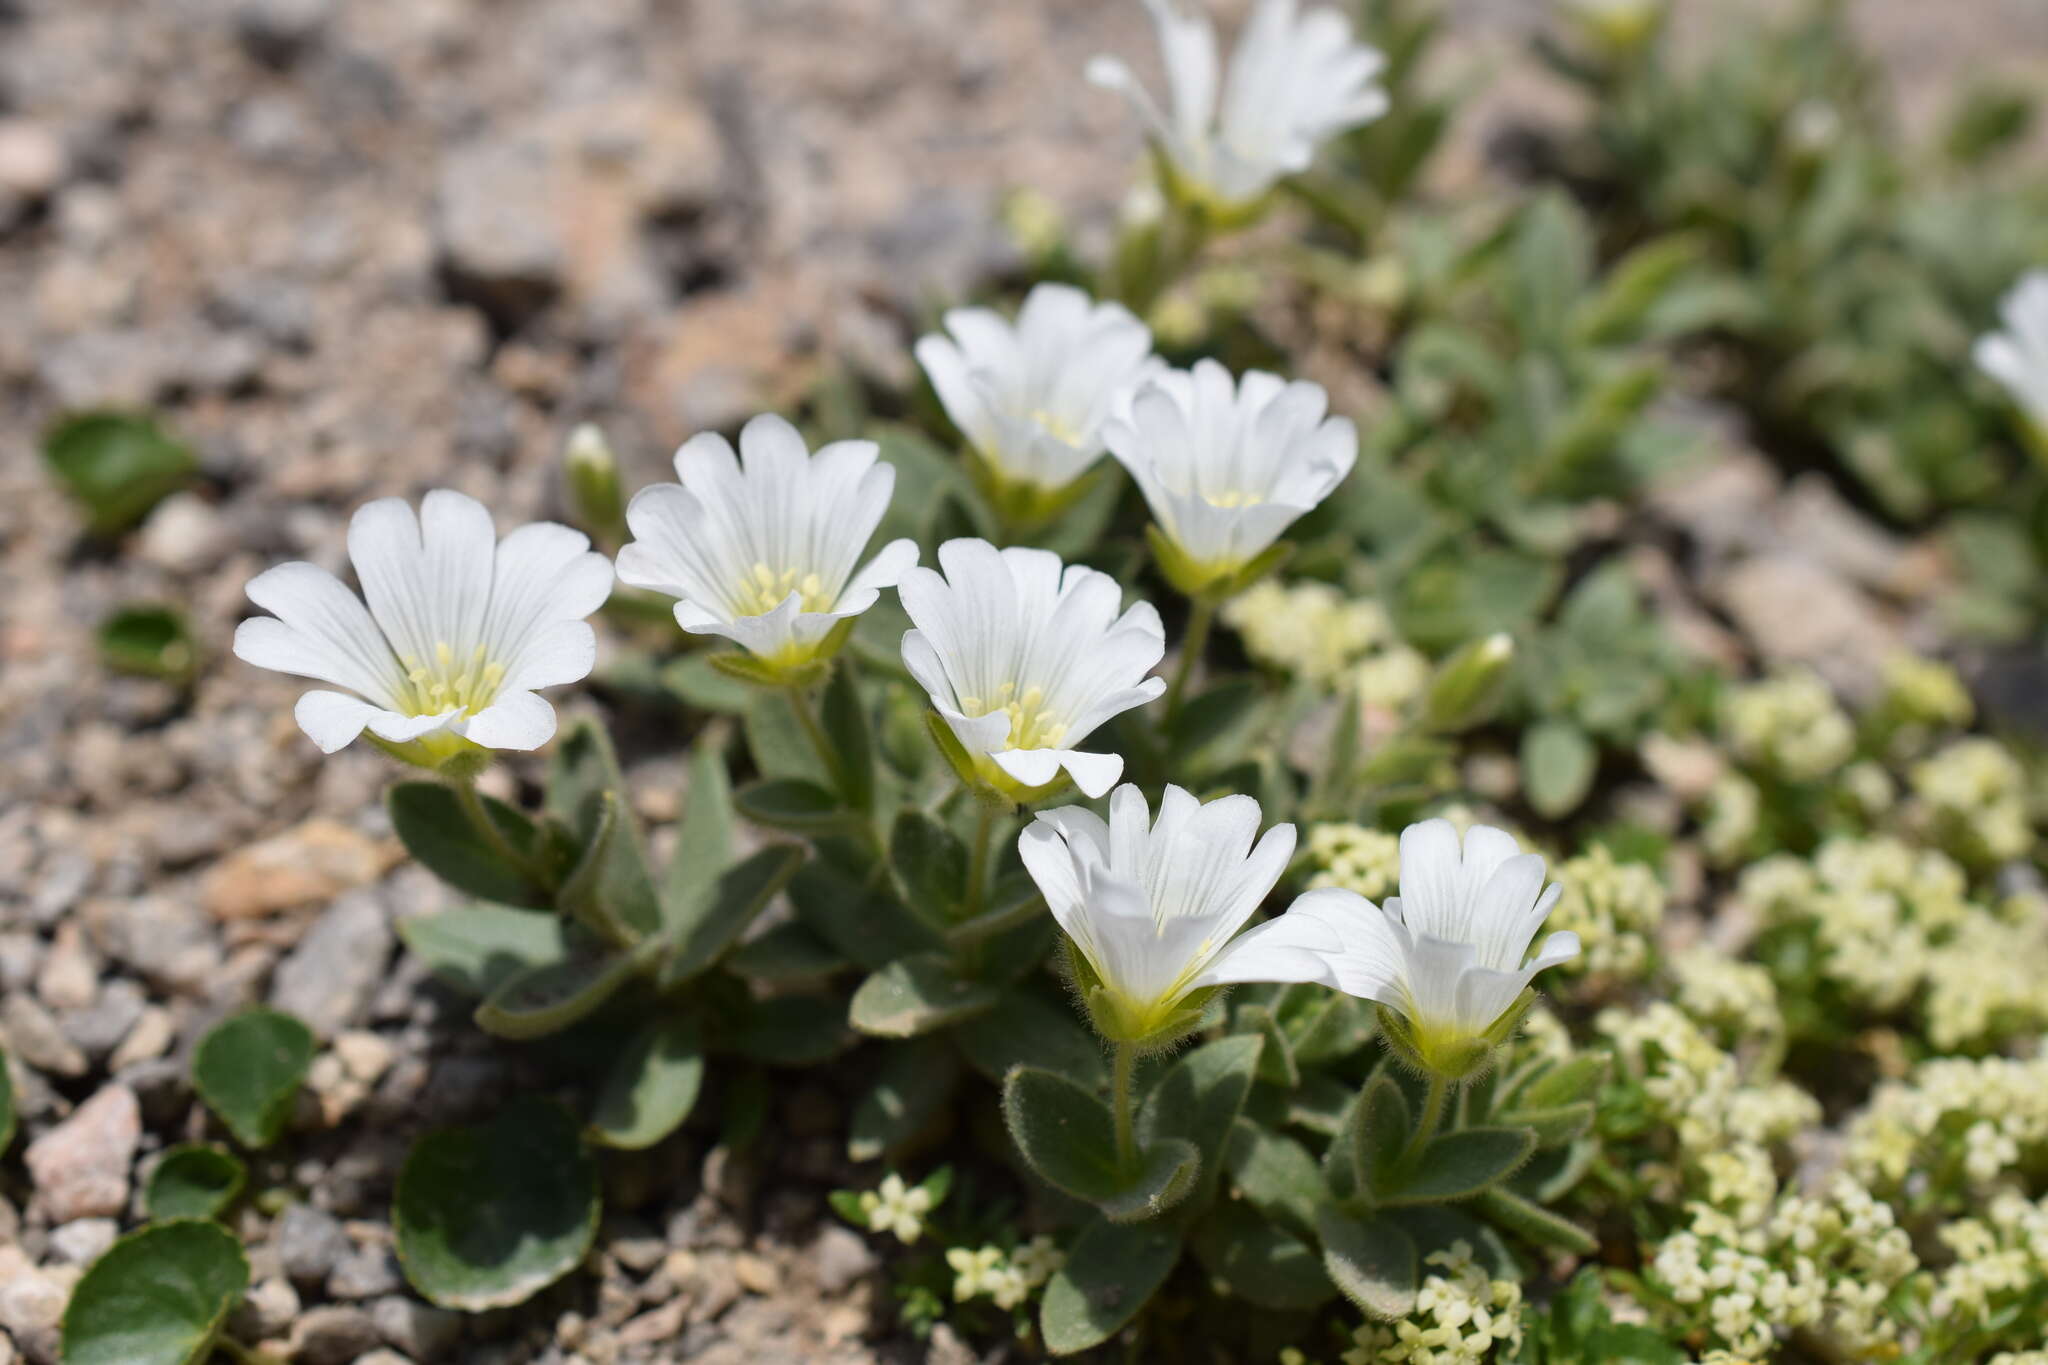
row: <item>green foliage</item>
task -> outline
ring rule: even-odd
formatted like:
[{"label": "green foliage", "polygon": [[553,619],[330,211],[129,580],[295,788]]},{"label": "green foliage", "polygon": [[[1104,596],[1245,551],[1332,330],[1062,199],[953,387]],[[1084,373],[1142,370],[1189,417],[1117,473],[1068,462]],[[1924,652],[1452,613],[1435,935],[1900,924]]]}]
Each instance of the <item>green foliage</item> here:
[{"label": "green foliage", "polygon": [[434,1131],[415,1143],[400,1172],[394,1204],[397,1252],[409,1283],[425,1297],[440,1306],[478,1311],[522,1302],[581,1263],[594,1237],[600,1213],[597,1172],[569,1114],[551,1101],[521,1098],[483,1125]]},{"label": "green foliage", "polygon": [[188,681],[197,670],[198,650],[183,615],[171,607],[154,605],[133,605],[119,608],[101,623],[96,641],[103,661],[117,671],[179,683]]},{"label": "green foliage", "polygon": [[591,1141],[606,1147],[635,1150],[651,1146],[679,1127],[694,1107],[703,1081],[705,1062],[700,1023],[693,1015],[679,1014],[654,1018],[639,1029],[608,1070],[587,1130]]},{"label": "green foliage", "polygon": [[192,1080],[199,1095],[242,1145],[259,1150],[272,1144],[283,1131],[315,1051],[315,1038],[304,1024],[287,1013],[255,1007],[220,1022],[201,1039],[192,1059]]},{"label": "green foliage", "polygon": [[167,1150],[154,1167],[144,1190],[144,1205],[148,1218],[155,1223],[179,1219],[215,1219],[240,1195],[246,1183],[246,1169],[241,1160],[228,1151],[214,1146],[185,1144]]},{"label": "green foliage", "polygon": [[1046,1289],[1040,1317],[1040,1331],[1047,1348],[1055,1355],[1069,1355],[1100,1344],[1133,1319],[1164,1281],[1181,1255],[1182,1243],[1178,1233],[1158,1221],[1123,1224],[1099,1220],[1085,1228],[1070,1248],[1065,1266],[1052,1279]]},{"label": "green foliage", "polygon": [[139,522],[162,499],[193,481],[199,467],[193,454],[146,417],[116,412],[89,412],[64,418],[43,434],[42,451],[47,466],[87,514],[88,529],[96,536],[112,536]]},{"label": "green foliage", "polygon": [[62,1356],[68,1365],[197,1365],[210,1355],[225,1320],[248,1286],[250,1269],[240,1246],[228,1232],[208,1220],[181,1219],[149,1225],[119,1240],[89,1267],[74,1289],[62,1322]]}]

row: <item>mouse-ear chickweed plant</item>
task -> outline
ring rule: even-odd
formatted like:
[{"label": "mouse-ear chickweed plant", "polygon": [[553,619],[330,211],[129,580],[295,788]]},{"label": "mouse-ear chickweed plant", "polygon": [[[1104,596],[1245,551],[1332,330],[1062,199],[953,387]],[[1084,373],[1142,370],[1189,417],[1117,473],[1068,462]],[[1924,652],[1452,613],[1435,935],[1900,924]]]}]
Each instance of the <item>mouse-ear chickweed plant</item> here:
[{"label": "mouse-ear chickweed plant", "polygon": [[[1130,99],[1153,150],[1149,181],[1100,264],[1072,244],[1049,199],[1031,214],[1030,273],[925,321],[914,391],[828,375],[801,405],[683,441],[672,481],[644,487],[594,426],[567,441],[563,495],[575,523],[498,531],[484,506],[454,491],[363,506],[347,536],[359,593],[309,563],[258,574],[234,649],[248,663],[317,680],[295,717],[324,753],[363,737],[414,768],[387,801],[405,848],[464,899],[400,925],[407,944],[498,1038],[556,1040],[533,1055],[580,1108],[524,1099],[489,1125],[424,1138],[398,1183],[398,1249],[421,1291],[460,1308],[510,1304],[585,1259],[600,1187],[593,1151],[652,1149],[690,1122],[743,1151],[768,1128],[784,1073],[824,1067],[847,1101],[841,1217],[886,1241],[904,1320],[1069,1355],[1121,1339],[1122,1358],[1560,1365],[1593,1360],[2020,1361],[2048,1307],[2048,1116],[2035,1049],[2048,1022],[2048,918],[2031,858],[2042,784],[2023,758],[1979,734],[1969,689],[1938,661],[1895,658],[1877,699],[1845,703],[1817,671],[1735,686],[1696,665],[1653,610],[1684,595],[1670,547],[1702,543],[1746,572],[1747,511],[1676,533],[1642,495],[1701,444],[1680,383],[1751,384],[1754,400],[1913,527],[1945,488],[1978,490],[1953,543],[1960,617],[2034,629],[2040,470],[2019,452],[2048,422],[2048,286],[1977,243],[1928,244],[1981,201],[1880,202],[1894,231],[1859,233],[1854,208],[1907,178],[1860,128],[1844,65],[1744,46],[1696,87],[1666,62],[1662,0],[1559,0],[1544,53],[1596,101],[1583,135],[1549,148],[1573,174],[1476,215],[1417,190],[1455,106],[1420,89],[1438,13],[1406,0],[1333,8],[1254,0],[1227,46],[1198,0],[1144,0],[1165,60],[1163,96],[1107,55],[1087,75]],[[1829,533],[1819,549],[1917,604],[1889,541]],[[584,708],[557,724],[545,691],[589,679],[631,747]],[[481,1250],[544,1245],[546,1273],[506,1271]],[[2000,242],[2048,219],[1997,199]],[[2008,510],[1985,462],[2025,478]],[[1823,132],[1857,154],[1815,158]]]}]

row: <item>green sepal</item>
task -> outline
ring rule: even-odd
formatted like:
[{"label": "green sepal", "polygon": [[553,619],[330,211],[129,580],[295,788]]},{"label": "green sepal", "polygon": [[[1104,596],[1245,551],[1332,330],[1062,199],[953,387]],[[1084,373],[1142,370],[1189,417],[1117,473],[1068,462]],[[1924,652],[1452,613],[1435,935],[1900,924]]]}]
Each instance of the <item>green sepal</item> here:
[{"label": "green sepal", "polygon": [[1238,595],[1281,566],[1295,551],[1290,542],[1278,542],[1250,560],[1242,562],[1204,563],[1191,558],[1154,522],[1146,527],[1147,541],[1160,572],[1176,590],[1190,599],[1216,604]]}]

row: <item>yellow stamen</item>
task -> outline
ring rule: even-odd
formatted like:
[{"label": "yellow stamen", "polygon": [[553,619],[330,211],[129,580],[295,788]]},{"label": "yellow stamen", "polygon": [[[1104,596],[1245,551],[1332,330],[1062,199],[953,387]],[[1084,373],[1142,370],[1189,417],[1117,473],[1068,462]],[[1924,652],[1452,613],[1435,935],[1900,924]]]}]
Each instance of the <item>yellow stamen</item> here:
[{"label": "yellow stamen", "polygon": [[1060,443],[1071,446],[1080,444],[1082,432],[1059,416],[1045,409],[1036,409],[1029,414],[1029,420],[1047,434]]},{"label": "yellow stamen", "polygon": [[1204,501],[1214,507],[1221,509],[1230,509],[1250,507],[1262,504],[1265,500],[1264,496],[1257,492],[1242,490],[1227,490],[1219,492],[1202,494]]},{"label": "yellow stamen", "polygon": [[486,659],[486,645],[478,644],[466,660],[457,661],[452,647],[444,641],[435,643],[433,658],[425,662],[403,655],[400,660],[406,678],[398,699],[411,715],[434,715],[454,710],[466,715],[474,715],[492,703],[505,677],[505,665]]},{"label": "yellow stamen", "polygon": [[1028,687],[1018,696],[1015,682],[1005,682],[992,699],[962,698],[963,713],[970,717],[978,717],[1000,711],[1007,713],[1010,720],[1009,747],[1013,749],[1057,748],[1064,736],[1067,725],[1045,711],[1045,693],[1043,688],[1035,685]]},{"label": "yellow stamen", "polygon": [[737,615],[754,616],[768,614],[793,592],[799,595],[801,612],[828,612],[833,605],[818,574],[794,569],[773,570],[765,563],[757,562],[743,579],[734,596]]}]

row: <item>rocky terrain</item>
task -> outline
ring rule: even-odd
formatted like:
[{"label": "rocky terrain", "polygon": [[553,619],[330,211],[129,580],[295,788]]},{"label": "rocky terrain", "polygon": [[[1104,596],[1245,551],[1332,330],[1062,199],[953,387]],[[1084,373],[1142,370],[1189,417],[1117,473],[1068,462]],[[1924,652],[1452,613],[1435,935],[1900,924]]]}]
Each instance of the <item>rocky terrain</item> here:
[{"label": "rocky terrain", "polygon": [[[709,1123],[611,1172],[613,1210],[590,1269],[523,1308],[466,1320],[412,1297],[392,1256],[386,1214],[396,1165],[419,1127],[474,1116],[521,1081],[512,1055],[490,1044],[398,949],[393,922],[443,903],[440,885],[401,859],[378,802],[388,762],[362,747],[321,760],[290,720],[291,681],[239,666],[226,651],[250,575],[285,557],[340,567],[347,514],[366,497],[451,485],[488,500],[502,524],[559,511],[555,456],[575,421],[603,420],[640,483],[682,437],[787,402],[834,362],[890,386],[911,381],[908,343],[931,313],[1010,261],[995,213],[1004,190],[1033,186],[1101,237],[1139,150],[1120,104],[1083,84],[1079,68],[1097,50],[1151,56],[1136,3],[942,0],[0,0],[0,840],[0,1016],[26,1132],[0,1177],[0,1360],[50,1361],[67,1285],[112,1238],[154,1151],[207,1132],[186,1077],[190,1047],[214,1020],[254,1000],[299,1014],[324,1041],[287,1153],[257,1170],[243,1227],[257,1272],[240,1334],[302,1361],[970,1361],[975,1355],[942,1329],[928,1344],[900,1338],[872,1245],[824,1214],[823,1192],[851,1178],[837,1139],[845,1097],[815,1082],[780,1096],[773,1150],[730,1152]],[[1862,522],[1817,484],[1784,491],[1766,465],[1737,459],[1665,505],[1710,553],[1669,603],[1710,651],[1725,626],[1687,606],[1703,593],[1755,650],[1856,676],[1911,624],[1934,567]],[[56,413],[103,404],[151,410],[200,454],[205,475],[115,548],[89,543],[35,455],[36,434]],[[1864,15],[1917,118],[1966,71],[2039,76],[2048,66],[2048,14],[2030,0],[1973,0],[1967,25],[1908,0],[1867,0]],[[1506,72],[1472,117],[1454,173],[1481,179],[1487,131],[1565,99],[1514,57],[1535,0],[1452,4],[1463,72]],[[101,670],[92,630],[118,604],[169,601],[189,614],[204,660],[192,692]],[[629,774],[649,820],[674,819],[681,757],[655,750]],[[1740,8],[1700,0],[1687,23],[1727,22]]]}]

